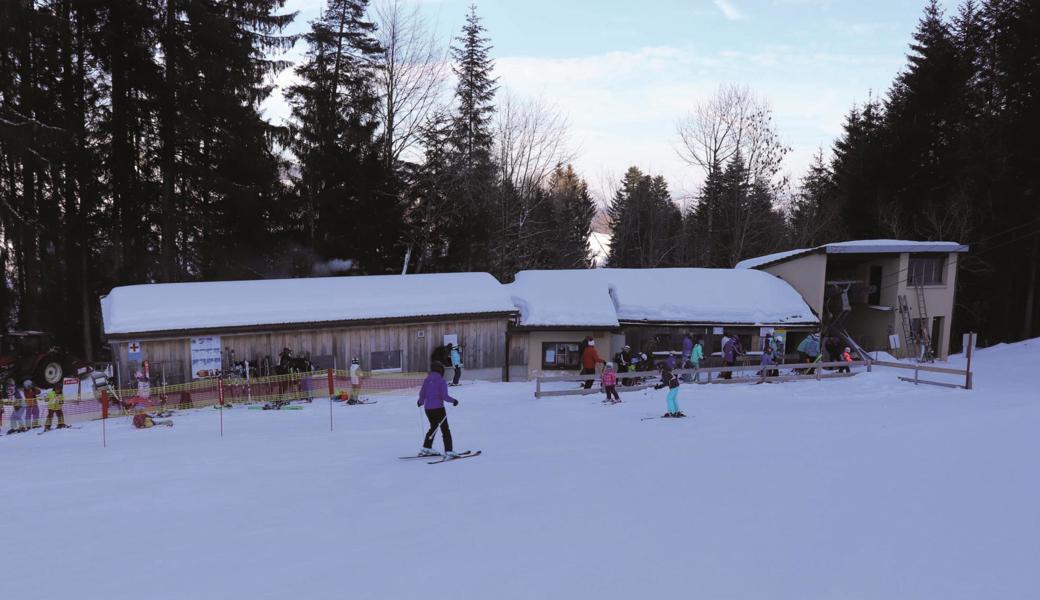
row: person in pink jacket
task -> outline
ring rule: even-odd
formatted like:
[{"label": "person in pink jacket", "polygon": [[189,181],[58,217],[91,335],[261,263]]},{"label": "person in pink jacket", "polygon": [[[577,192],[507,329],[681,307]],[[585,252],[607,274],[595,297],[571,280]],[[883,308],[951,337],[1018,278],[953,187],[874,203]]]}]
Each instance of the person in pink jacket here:
[{"label": "person in pink jacket", "polygon": [[614,403],[621,402],[619,395],[616,389],[617,379],[617,375],[614,363],[607,362],[601,377],[601,385],[606,394],[606,402]]}]

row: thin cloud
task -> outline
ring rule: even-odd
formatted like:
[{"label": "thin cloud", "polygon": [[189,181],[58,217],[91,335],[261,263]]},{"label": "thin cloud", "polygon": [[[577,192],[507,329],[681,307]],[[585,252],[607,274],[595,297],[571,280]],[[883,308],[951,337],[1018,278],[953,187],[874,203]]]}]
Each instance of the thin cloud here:
[{"label": "thin cloud", "polygon": [[739,20],[743,18],[743,14],[741,12],[731,0],[713,0],[714,5],[720,10],[725,18],[729,20]]}]

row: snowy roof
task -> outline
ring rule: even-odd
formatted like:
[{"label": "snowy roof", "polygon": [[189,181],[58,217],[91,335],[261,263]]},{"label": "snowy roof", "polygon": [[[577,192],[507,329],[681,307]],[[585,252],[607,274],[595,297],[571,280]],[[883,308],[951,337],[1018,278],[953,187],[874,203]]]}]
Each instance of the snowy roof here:
[{"label": "snowy roof", "polygon": [[682,268],[656,269],[604,269],[549,271],[525,271],[518,274],[516,283],[507,286],[520,312],[520,326],[540,327],[574,325],[597,326],[616,326],[620,322],[660,322],[671,323],[776,325],[789,324],[814,324],[819,321],[799,293],[786,282],[767,273],[752,270]]},{"label": "snowy roof", "polygon": [[736,268],[741,269],[750,269],[777,262],[794,257],[815,252],[823,252],[829,254],[860,254],[901,253],[905,252],[920,253],[937,252],[941,253],[960,252],[968,252],[968,246],[957,242],[939,241],[920,241],[877,239],[870,240],[855,240],[826,244],[816,247],[790,250],[744,260],[737,263]]},{"label": "snowy roof", "polygon": [[146,332],[192,330],[250,326],[470,314],[515,313],[516,309],[500,283],[488,273],[445,273],[433,274],[338,277],[134,285],[115,288],[101,300],[105,334],[128,334]]},{"label": "snowy roof", "polygon": [[606,282],[581,276],[589,270],[540,270],[536,271],[523,271],[517,274],[514,282],[505,286],[514,304],[520,313],[519,324],[525,326],[559,326],[618,327],[618,317]]}]

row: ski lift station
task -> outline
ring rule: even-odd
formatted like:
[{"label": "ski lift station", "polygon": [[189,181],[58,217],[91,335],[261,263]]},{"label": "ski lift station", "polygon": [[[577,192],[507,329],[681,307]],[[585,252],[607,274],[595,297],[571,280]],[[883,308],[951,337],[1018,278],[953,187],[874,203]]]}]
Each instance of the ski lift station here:
[{"label": "ski lift station", "polygon": [[896,356],[921,360],[946,359],[950,348],[951,317],[954,309],[958,256],[968,251],[968,246],[953,242],[929,242],[894,240],[859,240],[827,244],[812,248],[793,250],[745,260],[735,265],[739,269],[753,269],[770,273],[790,283],[821,318],[824,335],[835,336],[861,353],[879,350],[887,351]]},{"label": "ski lift station", "polygon": [[249,361],[253,369],[265,369],[285,347],[320,368],[345,368],[356,355],[364,370],[384,373],[425,371],[436,348],[450,342],[462,347],[465,378],[521,380],[556,371],[578,370],[580,342],[590,336],[606,361],[625,345],[644,352],[679,351],[685,336],[704,340],[706,356],[717,350],[723,332],[737,336],[747,350],[757,350],[765,334],[783,334],[789,351],[813,330],[840,336],[866,351],[899,347],[900,353],[944,358],[948,352],[957,258],[967,247],[956,243],[877,240],[832,244],[746,260],[733,269],[668,268],[523,271],[506,285],[486,273],[446,273],[151,284],[116,287],[101,300],[105,337],[111,343],[116,370],[124,380],[145,361],[169,383],[184,382],[229,370],[234,364]]}]

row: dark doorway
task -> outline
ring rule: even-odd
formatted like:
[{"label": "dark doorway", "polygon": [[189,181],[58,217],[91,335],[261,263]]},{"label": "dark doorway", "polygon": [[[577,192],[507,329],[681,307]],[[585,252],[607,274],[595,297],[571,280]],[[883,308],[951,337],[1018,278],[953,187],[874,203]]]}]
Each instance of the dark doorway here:
[{"label": "dark doorway", "polygon": [[869,281],[870,290],[867,302],[870,305],[881,305],[882,267],[873,265],[870,266]]},{"label": "dark doorway", "polygon": [[933,356],[937,358],[941,357],[942,339],[944,317],[939,316],[932,319],[932,329],[931,340]]}]

